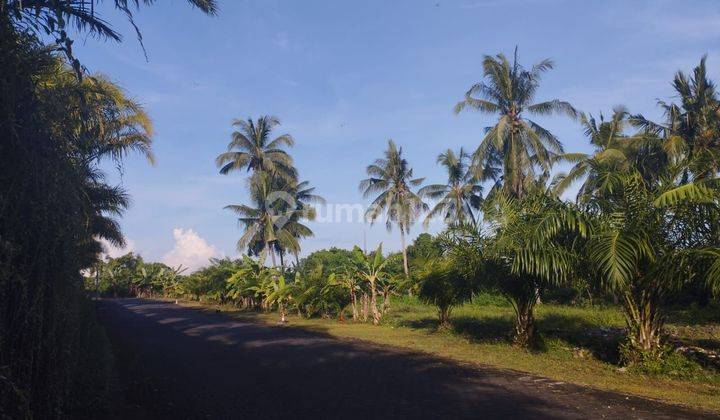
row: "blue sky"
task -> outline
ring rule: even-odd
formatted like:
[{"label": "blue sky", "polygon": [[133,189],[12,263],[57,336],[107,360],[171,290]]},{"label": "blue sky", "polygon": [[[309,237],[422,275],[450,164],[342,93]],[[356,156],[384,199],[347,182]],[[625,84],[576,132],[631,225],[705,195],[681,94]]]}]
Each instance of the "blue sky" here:
[{"label": "blue sky", "polygon": [[[658,119],[657,99],[671,99],[670,81],[675,70],[690,70],[706,52],[712,77],[720,71],[720,5],[715,1],[667,1],[459,0],[333,1],[221,0],[218,17],[207,17],[176,0],[142,9],[136,16],[150,60],[146,62],[130,26],[110,10],[105,14],[126,37],[121,45],[91,39],[77,39],[75,52],[89,69],[108,75],[145,106],[154,121],[156,165],[152,168],[140,157],[129,158],[121,177],[109,167],[110,178],[126,186],[134,200],[122,222],[131,249],[147,258],[198,267],[208,256],[236,256],[235,243],[240,234],[234,216],[221,207],[246,201],[244,174],[218,175],[213,159],[228,145],[232,119],[271,114],[283,121],[277,132],[293,134],[297,143],[292,152],[302,179],[309,180],[330,203],[364,203],[357,189],[366,165],[381,154],[389,137],[401,145],[416,174],[433,183],[443,181],[443,171],[434,164],[437,154],[449,147],[475,149],[481,137],[482,128],[492,122],[491,117],[470,113],[455,116],[451,109],[472,83],[480,80],[482,55],[502,52],[509,55],[518,44],[520,61],[527,66],[549,56],[557,67],[545,76],[537,100],[558,98],[570,101],[581,110],[597,114],[619,104]],[[316,237],[303,242],[305,252],[324,247],[361,245],[365,229],[369,248],[382,241],[389,250],[400,247],[397,231],[388,233],[382,225],[371,227],[356,223],[310,223]],[[561,139],[569,151],[589,150],[577,124],[563,117],[541,119]],[[419,224],[411,231],[413,237],[424,230]]]}]

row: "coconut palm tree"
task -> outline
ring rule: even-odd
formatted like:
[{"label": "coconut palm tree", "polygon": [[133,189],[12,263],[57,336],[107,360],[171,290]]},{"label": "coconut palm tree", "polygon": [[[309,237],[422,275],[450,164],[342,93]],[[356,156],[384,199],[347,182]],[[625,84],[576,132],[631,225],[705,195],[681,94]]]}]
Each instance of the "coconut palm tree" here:
[{"label": "coconut palm tree", "polygon": [[[288,196],[293,198],[287,202],[280,199],[277,204],[284,207],[277,210],[284,213],[290,209],[285,206],[294,206],[296,210],[292,212],[292,221],[297,222],[302,219],[310,221],[315,220],[316,214],[316,210],[313,204],[324,204],[326,199],[315,193],[315,187],[311,187],[309,181],[303,181],[299,183],[284,186],[280,185],[277,187],[286,191]],[[284,257],[285,253],[290,252],[295,258],[297,264],[299,264],[300,240],[304,238],[313,236],[313,232],[308,228],[301,224],[297,223],[287,223],[280,229],[290,230],[290,234],[296,238],[296,242],[288,243],[286,248],[281,242],[275,242],[275,250],[280,257],[281,263],[281,267],[284,267]]]},{"label": "coconut palm tree", "polygon": [[58,143],[62,143],[62,149],[72,167],[79,182],[80,198],[84,203],[81,210],[86,221],[87,235],[80,240],[81,256],[84,266],[91,266],[103,249],[98,239],[103,239],[117,246],[124,245],[123,235],[115,218],[121,216],[129,203],[129,197],[122,187],[108,185],[105,176],[98,166],[101,161],[110,160],[115,166],[122,167],[123,160],[129,153],[141,153],[153,164],[154,160],[151,150],[153,128],[150,118],[142,107],[126,95],[122,89],[100,74],[93,74],[78,81],[72,70],[59,59],[53,59],[47,73],[38,74],[38,99],[42,107],[47,129]]},{"label": "coconut palm tree", "polygon": [[224,207],[239,215],[239,222],[244,228],[244,232],[237,244],[238,251],[243,252],[247,251],[250,255],[258,255],[264,260],[269,253],[272,260],[272,265],[276,266],[275,254],[278,249],[299,250],[298,238],[312,235],[312,231],[300,222],[306,215],[306,209],[299,210],[294,203],[288,204],[293,198],[287,192],[275,190],[273,179],[269,173],[259,172],[251,184],[251,199],[254,206],[242,205],[229,205]]},{"label": "coconut palm tree", "polygon": [[680,71],[675,75],[673,86],[680,99],[680,104],[659,101],[658,103],[664,111],[665,123],[655,123],[640,115],[636,115],[631,118],[632,123],[654,134],[659,135],[664,139],[664,147],[670,154],[674,161],[686,160],[685,169],[682,176],[687,179],[702,179],[716,177],[720,169],[720,102],[714,83],[707,77],[706,56],[703,56],[691,75],[687,75]]},{"label": "coconut palm tree", "polygon": [[555,99],[538,103],[533,103],[542,74],[553,68],[553,61],[546,59],[541,61],[528,70],[518,64],[516,47],[512,64],[503,54],[484,57],[483,62],[484,81],[475,84],[467,92],[464,99],[456,105],[455,112],[459,113],[468,108],[492,115],[498,115],[496,124],[486,128],[484,136],[474,155],[474,162],[478,164],[500,160],[503,168],[502,181],[504,189],[520,199],[525,192],[527,183],[533,180],[537,170],[548,172],[553,161],[553,156],[564,152],[561,142],[549,131],[526,116],[535,115],[541,116],[556,113],[564,113],[574,118],[578,113],[569,103]]},{"label": "coconut palm tree", "polygon": [[87,222],[87,236],[81,241],[80,246],[82,250],[81,254],[84,260],[83,264],[88,267],[96,263],[98,256],[104,251],[100,239],[118,247],[124,247],[125,239],[120,228],[117,218],[122,216],[129,204],[130,200],[129,196],[123,188],[118,186],[110,186],[105,183],[103,174],[96,170],[86,177],[82,187],[83,198],[87,206],[84,210]]},{"label": "coconut palm tree", "polygon": [[592,154],[576,153],[567,153],[562,155],[561,159],[575,163],[567,174],[561,174],[555,178],[553,189],[554,194],[559,195],[574,183],[584,178],[584,180],[576,198],[585,203],[592,194],[602,187],[602,183],[607,180],[600,175],[608,172],[600,170],[601,167],[612,168],[619,170],[626,170],[631,163],[628,159],[628,149],[641,140],[640,136],[631,137],[625,133],[630,124],[630,115],[625,107],[619,106],[613,109],[612,117],[607,121],[601,112],[599,120],[590,115],[580,114],[579,119],[586,136],[595,150]]},{"label": "coconut palm tree", "polygon": [[294,143],[293,137],[286,133],[270,140],[272,130],[281,123],[276,117],[268,116],[263,116],[254,121],[250,118],[243,120],[237,119],[231,124],[239,129],[231,134],[232,139],[228,146],[228,151],[221,154],[215,159],[222,175],[235,170],[245,169],[253,172],[253,176],[265,171],[289,184],[296,182],[297,172],[293,165],[292,158],[282,147],[292,147]]},{"label": "coconut palm tree", "polygon": [[52,72],[41,75],[38,81],[39,87],[38,95],[44,106],[49,127],[55,137],[65,139],[67,143],[65,152],[70,156],[74,164],[89,166],[105,159],[111,159],[113,164],[121,166],[124,157],[131,153],[138,153],[145,156],[149,163],[154,163],[154,157],[151,150],[153,130],[152,121],[142,106],[130,97],[118,86],[101,74],[91,74],[79,81],[72,70],[60,60],[54,60]]},{"label": "coconut palm tree", "polygon": [[384,154],[384,158],[378,159],[372,164],[367,167],[366,172],[369,177],[361,182],[359,187],[365,199],[377,194],[365,215],[372,223],[385,212],[386,218],[386,226],[389,232],[393,223],[397,224],[400,232],[405,277],[409,277],[405,236],[416,219],[422,211],[427,211],[429,207],[413,189],[422,184],[425,178],[413,178],[413,171],[406,159],[402,158],[402,149],[397,147],[393,140],[389,140],[387,149]]},{"label": "coconut palm tree", "polygon": [[439,214],[443,214],[445,221],[450,224],[455,224],[469,222],[475,225],[476,219],[474,212],[479,210],[482,200],[482,187],[478,182],[475,169],[470,167],[470,156],[461,148],[458,154],[450,149],[438,156],[437,162],[446,168],[447,176],[447,183],[427,185],[419,190],[418,194],[438,201],[425,218],[424,225],[428,225],[431,219]]}]

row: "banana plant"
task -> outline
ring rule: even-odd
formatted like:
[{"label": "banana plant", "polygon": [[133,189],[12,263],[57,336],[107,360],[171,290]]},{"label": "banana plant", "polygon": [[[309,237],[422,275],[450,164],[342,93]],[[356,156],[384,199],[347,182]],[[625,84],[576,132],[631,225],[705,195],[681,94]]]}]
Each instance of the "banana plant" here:
[{"label": "banana plant", "polygon": [[380,322],[382,314],[378,306],[378,300],[377,298],[378,292],[377,288],[378,282],[388,278],[388,273],[384,270],[388,260],[383,257],[382,250],[382,243],[380,243],[374,253],[370,254],[365,254],[360,248],[356,246],[353,251],[356,267],[356,274],[368,284],[370,291],[370,303],[373,319],[373,324],[378,325]]},{"label": "banana plant", "polygon": [[285,323],[287,322],[286,318],[288,305],[292,301],[294,288],[292,284],[287,282],[283,275],[276,275],[270,283],[269,292],[265,299],[265,300],[270,307],[277,305],[280,317],[280,323]]}]

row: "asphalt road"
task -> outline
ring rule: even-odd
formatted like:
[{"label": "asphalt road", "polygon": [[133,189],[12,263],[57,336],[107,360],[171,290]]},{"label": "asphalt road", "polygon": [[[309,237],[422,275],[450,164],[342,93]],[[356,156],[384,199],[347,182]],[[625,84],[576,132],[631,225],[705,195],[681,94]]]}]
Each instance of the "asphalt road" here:
[{"label": "asphalt road", "polygon": [[246,419],[261,418],[368,419],[391,418],[619,418],[673,419],[713,417],[707,414],[639,398],[595,390],[520,373],[459,363],[415,352],[351,340],[337,339],[324,334],[285,326],[271,326],[181,307],[171,303],[134,299],[98,301],[100,317],[115,348],[121,387],[130,410],[118,417],[173,418],[229,418]]}]

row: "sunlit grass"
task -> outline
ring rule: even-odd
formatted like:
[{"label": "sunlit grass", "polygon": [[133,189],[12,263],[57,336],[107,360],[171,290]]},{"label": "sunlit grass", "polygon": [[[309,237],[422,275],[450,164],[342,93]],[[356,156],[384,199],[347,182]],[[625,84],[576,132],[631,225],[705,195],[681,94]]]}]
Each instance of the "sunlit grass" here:
[{"label": "sunlit grass", "polygon": [[[512,326],[512,309],[501,300],[480,296],[470,303],[453,311],[451,328],[437,329],[435,308],[420,304],[415,298],[395,298],[382,326],[329,319],[307,319],[290,315],[288,325],[320,331],[338,337],[365,340],[386,345],[398,346],[460,361],[520,371],[601,389],[637,395],[720,412],[720,374],[704,370],[700,376],[680,379],[644,375],[621,370],[617,364],[617,345],[624,322],[622,314],[617,307],[576,307],[548,304],[540,304],[537,309],[537,326],[541,339],[534,348],[527,350],[509,344],[508,334]],[[273,324],[277,321],[277,313],[248,313],[226,306],[214,309],[232,312],[234,316],[248,317]]]}]

